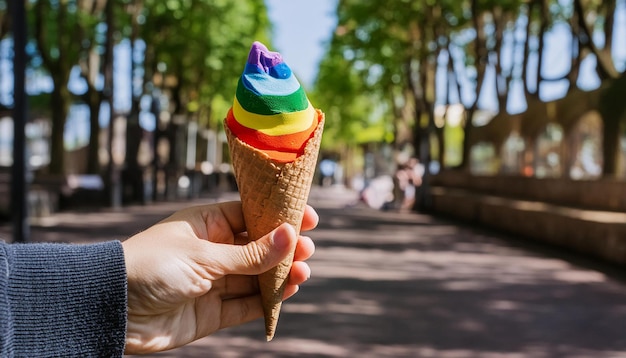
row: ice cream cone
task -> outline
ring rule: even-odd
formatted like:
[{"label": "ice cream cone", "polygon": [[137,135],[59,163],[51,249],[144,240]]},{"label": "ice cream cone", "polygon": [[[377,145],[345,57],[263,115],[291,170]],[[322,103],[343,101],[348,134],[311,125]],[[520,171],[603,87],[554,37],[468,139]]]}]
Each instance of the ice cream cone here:
[{"label": "ice cream cone", "polygon": [[[299,233],[310,190],[316,165],[323,130],[324,113],[316,109],[319,120],[319,125],[305,147],[304,153],[291,162],[283,163],[272,160],[267,154],[241,141],[225,126],[235,176],[242,202],[243,213],[249,238],[255,241],[285,222],[291,224]],[[259,283],[265,319],[266,337],[269,342],[274,337],[281,307],[283,294],[293,260],[293,253],[277,266],[259,276]]]}]

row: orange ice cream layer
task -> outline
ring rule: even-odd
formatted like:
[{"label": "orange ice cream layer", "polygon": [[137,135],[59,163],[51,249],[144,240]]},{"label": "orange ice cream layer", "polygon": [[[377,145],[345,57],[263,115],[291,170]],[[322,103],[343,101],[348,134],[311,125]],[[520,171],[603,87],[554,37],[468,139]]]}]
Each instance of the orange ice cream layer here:
[{"label": "orange ice cream layer", "polygon": [[226,124],[231,131],[241,140],[247,144],[265,153],[272,159],[278,162],[292,162],[302,153],[307,142],[312,136],[319,123],[320,111],[315,109],[315,118],[312,122],[312,124],[307,130],[291,134],[274,136],[265,134],[260,131],[243,126],[236,120],[231,109],[228,113],[226,120]]}]

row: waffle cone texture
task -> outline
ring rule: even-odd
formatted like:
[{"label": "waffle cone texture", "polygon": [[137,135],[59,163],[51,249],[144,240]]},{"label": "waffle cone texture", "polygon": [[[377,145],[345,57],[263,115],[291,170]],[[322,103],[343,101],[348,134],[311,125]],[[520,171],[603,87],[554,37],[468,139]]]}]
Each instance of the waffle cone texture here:
[{"label": "waffle cone texture", "polygon": [[[225,126],[235,177],[242,202],[243,215],[250,240],[256,240],[270,232],[283,223],[290,223],[299,234],[317,162],[324,122],[324,113],[316,109],[319,120],[318,126],[304,148],[304,152],[294,162],[282,163],[274,161],[264,153],[240,140]],[[293,252],[277,266],[259,276],[259,284],[264,313],[267,342],[273,339],[276,329],[282,303],[282,298],[293,260]]]}]

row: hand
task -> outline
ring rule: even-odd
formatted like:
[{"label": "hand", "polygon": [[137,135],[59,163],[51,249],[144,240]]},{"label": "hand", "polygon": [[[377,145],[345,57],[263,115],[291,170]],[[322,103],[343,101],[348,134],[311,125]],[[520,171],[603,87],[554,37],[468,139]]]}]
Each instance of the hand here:
[{"label": "hand", "polygon": [[[126,341],[126,354],[150,353],[179,347],[226,327],[237,325],[259,318],[263,315],[257,280],[257,275],[275,266],[295,248],[294,261],[284,296],[285,299],[296,293],[300,284],[307,280],[310,275],[310,267],[304,262],[314,253],[314,244],[310,238],[298,235],[290,224],[283,224],[259,240],[248,243],[240,202],[230,202],[184,209],[123,242],[128,281],[128,321]],[[302,231],[310,230],[317,226],[318,214],[310,207],[306,208],[302,225]]]}]

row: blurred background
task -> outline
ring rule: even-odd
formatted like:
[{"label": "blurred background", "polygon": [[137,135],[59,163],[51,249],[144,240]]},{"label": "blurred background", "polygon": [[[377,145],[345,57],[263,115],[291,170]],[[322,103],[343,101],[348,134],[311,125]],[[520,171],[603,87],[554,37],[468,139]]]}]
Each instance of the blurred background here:
[{"label": "blurred background", "polygon": [[[24,71],[27,112],[25,128],[27,169],[31,173],[33,212],[54,211],[79,199],[99,205],[119,205],[197,195],[203,191],[232,185],[222,125],[251,42],[258,39],[283,54],[305,86],[314,105],[325,110],[327,121],[321,158],[324,162],[326,184],[343,184],[361,192],[379,176],[391,181],[396,170],[415,157],[424,180],[420,191],[428,193],[431,175],[452,169],[475,175],[575,179],[623,178],[626,174],[624,110],[626,13],[625,1],[394,1],[390,3],[351,1],[329,1],[316,3],[251,0],[232,2],[215,0],[125,1],[25,1],[25,19],[12,16],[10,2],[0,1],[0,165],[6,173],[13,162],[14,71]],[[24,69],[13,67],[14,21],[25,21],[26,34]],[[0,208],[6,215],[8,204],[5,199]]]},{"label": "blurred background", "polygon": [[252,41],[259,40],[282,55],[306,89],[312,104],[326,112],[325,132],[310,203],[320,212],[320,226],[311,234],[318,248],[311,262],[313,276],[302,294],[285,304],[275,345],[262,342],[262,322],[227,330],[179,350],[156,355],[160,357],[200,357],[212,352],[225,357],[568,357],[626,357],[626,280],[623,269],[626,257],[626,0],[391,0],[236,0],[0,0],[0,236],[18,241],[89,242],[127,237],[185,206],[238,199],[222,122],[229,108]]}]

